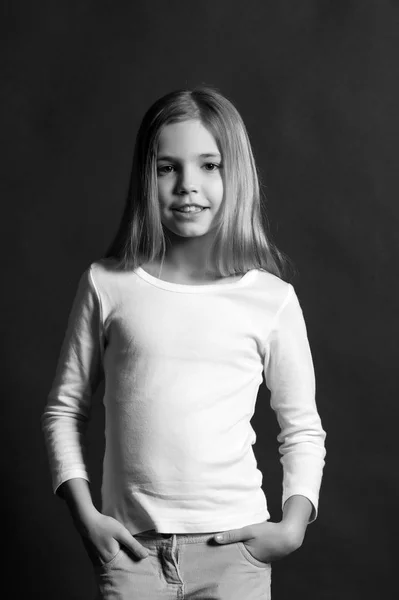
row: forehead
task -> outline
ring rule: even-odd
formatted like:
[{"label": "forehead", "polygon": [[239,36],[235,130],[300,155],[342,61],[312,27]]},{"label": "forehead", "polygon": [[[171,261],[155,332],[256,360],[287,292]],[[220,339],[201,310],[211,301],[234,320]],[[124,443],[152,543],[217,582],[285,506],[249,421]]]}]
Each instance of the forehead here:
[{"label": "forehead", "polygon": [[158,145],[158,154],[164,154],[180,156],[195,155],[206,153],[219,152],[215,138],[199,120],[189,120],[165,125],[161,130]]}]

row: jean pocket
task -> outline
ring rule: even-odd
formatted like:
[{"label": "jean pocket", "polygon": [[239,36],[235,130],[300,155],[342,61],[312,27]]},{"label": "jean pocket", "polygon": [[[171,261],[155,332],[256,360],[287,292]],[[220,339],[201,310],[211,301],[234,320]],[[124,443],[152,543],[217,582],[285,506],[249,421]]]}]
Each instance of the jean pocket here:
[{"label": "jean pocket", "polygon": [[246,560],[248,562],[252,565],[261,568],[265,569],[269,569],[271,568],[271,564],[269,563],[263,562],[254,557],[249,551],[244,542],[239,541],[236,544],[241,554]]},{"label": "jean pocket", "polygon": [[118,561],[121,557],[123,553],[123,550],[121,546],[118,551],[116,553],[109,561],[105,562],[102,563],[96,566],[95,569],[101,571],[111,569]]}]

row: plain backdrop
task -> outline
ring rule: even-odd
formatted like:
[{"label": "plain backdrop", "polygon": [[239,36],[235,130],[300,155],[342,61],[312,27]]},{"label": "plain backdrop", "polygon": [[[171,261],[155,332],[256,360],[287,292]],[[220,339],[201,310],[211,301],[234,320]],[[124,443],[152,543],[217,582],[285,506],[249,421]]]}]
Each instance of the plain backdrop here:
[{"label": "plain backdrop", "polygon": [[[274,241],[293,261],[298,271],[293,281],[304,311],[316,370],[318,407],[327,436],[327,457],[317,521],[309,526],[303,548],[273,565],[273,600],[364,600],[394,597],[397,542],[395,521],[398,505],[397,427],[398,417],[398,274],[399,2],[383,0],[235,2],[59,0],[32,1],[2,1],[0,64],[2,285],[1,334],[3,357],[1,417],[3,585],[11,583],[11,598],[90,600],[96,591],[90,563],[63,501],[53,496],[40,419],[49,392],[78,279],[90,263],[103,255],[117,228],[127,192],[135,134],[144,112],[153,101],[171,90],[203,83],[215,86],[235,103],[247,125],[262,179]],[[276,438],[278,431],[265,386],[261,387],[253,422],[258,438],[254,448],[274,521],[280,519],[281,475]],[[103,445],[102,387],[93,398],[93,419],[89,430],[90,460],[95,501],[98,505]]]}]

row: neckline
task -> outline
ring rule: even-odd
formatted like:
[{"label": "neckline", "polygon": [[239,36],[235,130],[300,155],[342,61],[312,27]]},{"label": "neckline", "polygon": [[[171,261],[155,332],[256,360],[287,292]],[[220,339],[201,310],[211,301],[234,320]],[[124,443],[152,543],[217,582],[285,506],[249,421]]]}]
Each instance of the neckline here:
[{"label": "neckline", "polygon": [[140,266],[138,266],[135,271],[138,276],[152,285],[159,288],[170,291],[192,293],[203,293],[209,291],[237,288],[244,286],[250,281],[256,272],[256,269],[252,269],[248,271],[238,280],[232,281],[228,283],[220,283],[200,284],[196,285],[176,283],[162,280],[150,274]]}]

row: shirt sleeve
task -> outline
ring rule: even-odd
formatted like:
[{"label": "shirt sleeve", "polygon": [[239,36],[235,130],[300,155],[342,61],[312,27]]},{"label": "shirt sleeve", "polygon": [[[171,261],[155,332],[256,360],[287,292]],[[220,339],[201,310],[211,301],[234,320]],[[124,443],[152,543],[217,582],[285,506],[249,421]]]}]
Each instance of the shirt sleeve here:
[{"label": "shirt sleeve", "polygon": [[271,393],[271,407],[275,411],[281,431],[277,437],[283,470],[283,483],[282,506],[291,495],[302,495],[308,498],[314,507],[309,522],[317,519],[319,494],[324,466],[326,434],[322,427],[321,420],[317,410],[315,398],[315,377],[313,363],[303,313],[293,287],[289,284],[288,293],[274,320],[266,345],[264,370],[265,382]]},{"label": "shirt sleeve", "polygon": [[89,419],[92,395],[103,377],[102,357],[103,351],[100,298],[94,284],[90,266],[80,278],[77,290],[69,316],[67,328],[61,349],[54,379],[41,420],[50,467],[54,494],[60,485],[71,478],[80,477],[90,481],[86,463],[85,435]]}]

